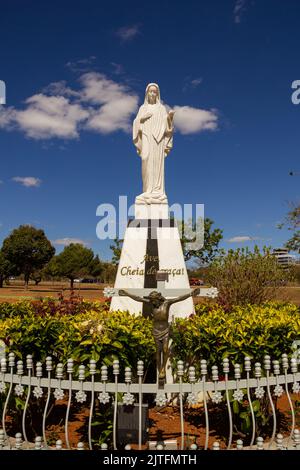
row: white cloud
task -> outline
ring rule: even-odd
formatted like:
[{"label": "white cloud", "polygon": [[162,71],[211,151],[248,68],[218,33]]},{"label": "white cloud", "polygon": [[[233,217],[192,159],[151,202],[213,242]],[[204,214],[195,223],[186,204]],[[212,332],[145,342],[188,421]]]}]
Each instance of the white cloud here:
[{"label": "white cloud", "polygon": [[126,42],[130,41],[140,32],[139,29],[140,28],[139,25],[134,25],[130,26],[125,26],[120,28],[116,31],[116,35],[123,41]]},{"label": "white cloud", "polygon": [[192,87],[196,87],[200,85],[202,82],[203,81],[202,78],[197,78],[192,80],[191,79],[191,83]]},{"label": "white cloud", "polygon": [[196,89],[203,81],[204,80],[200,77],[192,79],[190,76],[186,76],[184,80],[183,92],[186,92],[191,89]]},{"label": "white cloud", "polygon": [[80,104],[70,102],[70,99],[63,96],[48,96],[42,93],[40,93],[30,97],[25,101],[26,107],[22,110],[11,108],[0,110],[0,127],[9,130],[18,129],[24,132],[26,136],[35,139],[50,139],[54,137],[66,139],[78,138],[78,125],[89,116],[89,112],[82,108]]},{"label": "white cloud", "polygon": [[137,100],[131,96],[127,96],[104,105],[97,111],[93,113],[88,121],[86,126],[88,129],[96,131],[103,134],[107,134],[119,130],[129,132],[131,128],[131,122],[130,117],[137,106]]},{"label": "white cloud", "polygon": [[105,134],[113,132],[117,130],[122,130],[126,132],[130,130],[132,114],[136,112],[138,107],[138,96],[129,90],[125,85],[117,83],[111,80],[106,78],[103,74],[92,72],[83,75],[80,80],[83,86],[81,100],[96,105],[101,105],[100,107],[91,111],[90,116],[86,124],[86,128]]},{"label": "white cloud", "polygon": [[81,93],[81,100],[89,102],[93,104],[106,104],[117,99],[119,99],[125,95],[131,92],[125,85],[118,83],[108,78],[103,74],[96,72],[90,72],[82,75],[79,80],[83,87]]},{"label": "white cloud", "polygon": [[48,96],[41,94],[37,94],[27,99],[25,103],[29,106],[23,111],[16,111],[15,121],[21,130],[23,130],[27,136],[36,139],[49,139],[54,137],[68,139],[77,138],[78,134],[77,125],[88,117],[88,111],[84,110],[80,105],[70,103],[69,99],[62,96]]},{"label": "white cloud", "polygon": [[30,176],[28,177],[23,177],[17,176],[12,178],[13,181],[17,182],[26,187],[39,187],[41,183],[41,180],[38,178]]},{"label": "white cloud", "polygon": [[206,130],[216,130],[218,126],[217,122],[218,118],[216,111],[212,110],[205,110],[188,106],[174,106],[175,113],[174,120],[175,127],[183,134],[191,134],[199,132]]},{"label": "white cloud", "polygon": [[234,237],[233,237],[227,240],[228,242],[233,243],[239,243],[249,241],[253,240],[252,239],[252,237],[248,236],[236,236]]},{"label": "white cloud", "polygon": [[0,130],[1,128],[8,129],[12,129],[15,117],[15,113],[16,113],[15,109],[12,107],[8,107],[0,106]]},{"label": "white cloud", "polygon": [[255,236],[236,236],[227,240],[227,242],[232,243],[241,243],[249,241],[271,241],[271,238],[266,238]]},{"label": "white cloud", "polygon": [[233,10],[234,18],[234,22],[236,23],[240,23],[241,21],[241,17],[245,11],[246,10],[247,0],[236,0],[234,7],[234,12]]},{"label": "white cloud", "polygon": [[56,95],[80,97],[80,92],[78,91],[73,90],[69,87],[67,85],[65,80],[60,80],[62,81],[53,82],[51,83],[47,86],[42,89],[42,93],[44,93],[56,96]]},{"label": "white cloud", "polygon": [[[83,73],[79,78],[80,89],[74,90],[66,85],[65,81],[54,82],[44,88],[42,92],[27,98],[23,109],[11,108],[0,109],[0,128],[8,130],[21,130],[28,138],[47,140],[54,138],[65,139],[78,139],[81,130],[88,130],[103,134],[109,134],[117,131],[130,132],[133,118],[137,111],[139,99],[138,95],[128,86],[110,79],[103,74],[96,72]],[[181,134],[192,134],[206,130],[216,130],[218,118],[216,110],[207,110],[186,106],[175,106],[175,127]]]},{"label": "white cloud", "polygon": [[81,59],[73,61],[70,61],[65,64],[71,71],[76,72],[81,72],[81,73],[85,72],[90,71],[93,66],[96,59],[96,56],[93,56],[93,55],[86,58]]},{"label": "white cloud", "polygon": [[80,244],[84,246],[88,245],[89,244],[80,239],[68,237],[65,237],[65,238],[54,240],[52,243],[56,245],[68,246],[69,245],[72,243],[75,244]]}]

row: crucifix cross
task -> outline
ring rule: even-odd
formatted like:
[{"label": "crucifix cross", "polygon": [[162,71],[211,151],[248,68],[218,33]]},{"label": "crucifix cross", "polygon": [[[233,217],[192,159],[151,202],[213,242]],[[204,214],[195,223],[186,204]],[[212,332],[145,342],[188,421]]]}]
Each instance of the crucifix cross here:
[{"label": "crucifix cross", "polygon": [[156,276],[157,287],[138,289],[130,288],[126,289],[104,288],[104,295],[109,296],[127,296],[136,301],[140,302],[149,307],[148,314],[153,322],[153,334],[156,346],[156,357],[158,380],[159,388],[165,383],[166,377],[166,366],[169,355],[169,312],[172,304],[182,301],[192,296],[198,295],[213,298],[217,296],[218,292],[216,288],[198,288],[195,290],[189,288],[183,289],[170,289],[166,288],[165,283],[168,279],[168,273],[163,271],[157,271]]},{"label": "crucifix cross", "polygon": [[[156,275],[157,287],[145,288],[125,288],[126,291],[131,294],[142,297],[147,296],[154,291],[159,292],[163,297],[168,298],[173,298],[191,293],[194,290],[190,288],[167,288],[165,284],[168,280],[168,273],[164,271],[158,271]],[[200,287],[200,291],[197,296],[203,297],[214,298],[218,297],[218,289],[214,287],[207,288],[203,287]],[[119,296],[119,291],[125,289],[123,288],[118,288],[106,287],[103,292],[105,297]]]}]

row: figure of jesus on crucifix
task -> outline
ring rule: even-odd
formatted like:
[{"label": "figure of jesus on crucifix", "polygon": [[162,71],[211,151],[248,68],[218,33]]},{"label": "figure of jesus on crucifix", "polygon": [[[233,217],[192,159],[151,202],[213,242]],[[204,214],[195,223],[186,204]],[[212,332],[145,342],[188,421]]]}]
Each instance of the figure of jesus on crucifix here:
[{"label": "figure of jesus on crucifix", "polygon": [[197,296],[200,292],[200,288],[197,288],[192,291],[184,295],[174,298],[167,299],[159,292],[153,291],[147,296],[142,297],[132,294],[125,290],[119,290],[119,296],[127,296],[136,301],[145,303],[151,306],[151,316],[153,323],[153,334],[156,346],[156,360],[159,383],[164,383],[166,376],[166,365],[169,355],[169,313],[171,305],[184,300],[191,296]]}]

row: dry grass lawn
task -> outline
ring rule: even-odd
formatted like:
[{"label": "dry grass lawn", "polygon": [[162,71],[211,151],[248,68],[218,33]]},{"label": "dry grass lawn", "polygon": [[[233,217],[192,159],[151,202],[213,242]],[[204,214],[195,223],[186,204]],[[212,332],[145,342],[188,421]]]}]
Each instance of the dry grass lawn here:
[{"label": "dry grass lawn", "polygon": [[[43,282],[36,286],[32,283],[30,283],[29,288],[25,290],[23,283],[19,281],[11,281],[9,286],[4,286],[0,291],[0,302],[6,301],[13,302],[23,299],[29,299],[36,300],[47,297],[58,298],[61,293],[63,293],[64,297],[68,298],[70,294],[70,284],[67,282]],[[95,284],[75,283],[74,293],[87,300],[103,300],[103,289],[107,284]],[[289,286],[279,288],[276,296],[276,300],[290,301],[300,305],[300,286]],[[194,300],[198,302],[203,299],[199,298]]]},{"label": "dry grass lawn", "polygon": [[[50,297],[57,298],[62,294],[67,298],[69,297],[71,291],[69,282],[42,282],[37,286],[30,282],[28,289],[26,290],[23,283],[20,281],[10,281],[10,286],[4,286],[0,291],[0,302],[6,301],[13,302],[24,299],[38,300],[42,298]],[[96,284],[74,283],[74,293],[87,300],[103,300],[103,289],[107,284]]]}]

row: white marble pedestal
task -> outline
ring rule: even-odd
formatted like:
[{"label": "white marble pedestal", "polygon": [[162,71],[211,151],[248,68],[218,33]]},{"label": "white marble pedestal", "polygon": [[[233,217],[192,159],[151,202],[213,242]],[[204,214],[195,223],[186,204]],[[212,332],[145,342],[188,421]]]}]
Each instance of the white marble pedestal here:
[{"label": "white marble pedestal", "polygon": [[[179,232],[175,221],[169,218],[169,209],[167,204],[142,205],[135,205],[135,219],[129,222],[125,235],[114,288],[121,289],[135,288],[139,289],[148,288],[157,289],[156,272],[160,270],[166,270],[169,274],[169,280],[166,284],[167,289],[189,289],[189,282],[180,240]],[[114,296],[111,302],[110,311],[127,310],[133,314],[143,313],[147,316],[146,306],[127,297],[120,296]],[[169,318],[186,317],[194,312],[193,298],[189,298],[171,306]]]}]

